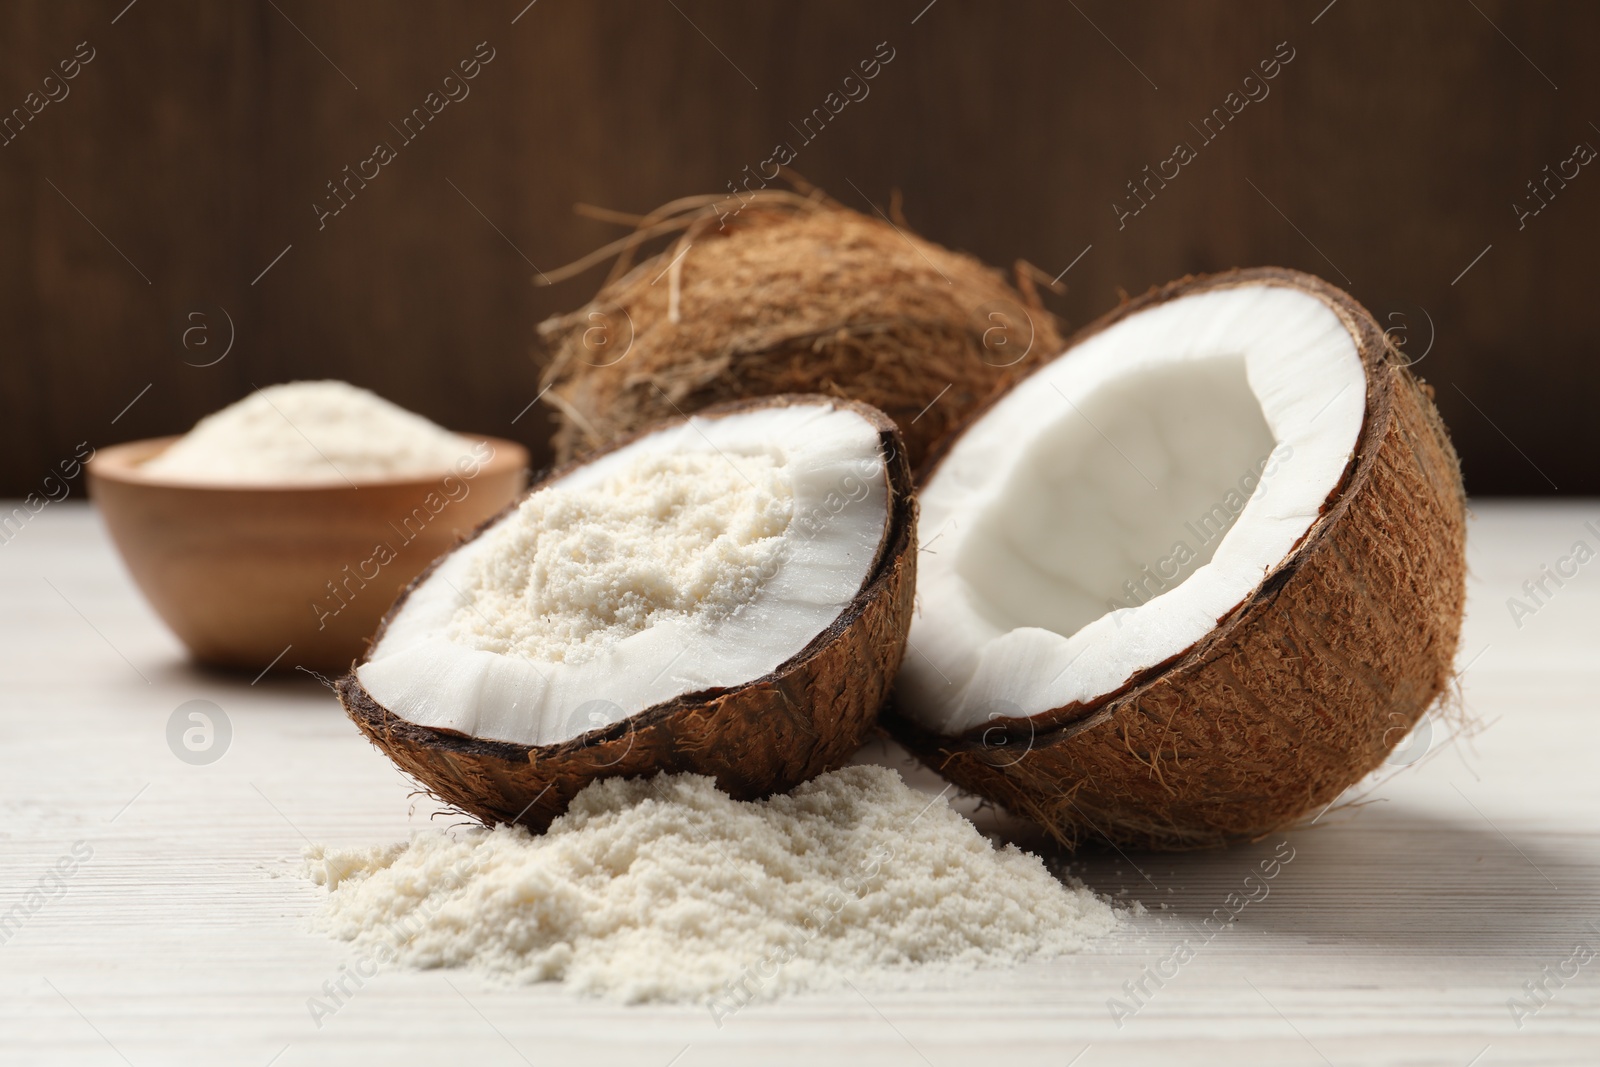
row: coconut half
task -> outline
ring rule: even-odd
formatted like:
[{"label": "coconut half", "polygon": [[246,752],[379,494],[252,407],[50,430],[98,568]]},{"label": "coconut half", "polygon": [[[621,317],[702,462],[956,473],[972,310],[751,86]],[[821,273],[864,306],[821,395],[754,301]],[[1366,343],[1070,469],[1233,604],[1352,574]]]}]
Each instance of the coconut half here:
[{"label": "coconut half", "polygon": [[1147,293],[1082,331],[1064,354],[1017,385],[951,439],[922,478],[918,606],[889,724],[907,746],[954,782],[1040,822],[1067,844],[1086,836],[1139,847],[1195,847],[1264,834],[1325,805],[1378,764],[1447,686],[1464,604],[1464,498],[1458,462],[1426,387],[1393,361],[1382,330],[1352,298],[1312,276],[1266,267],[1183,281]]},{"label": "coconut half", "polygon": [[336,687],[346,710],[368,738],[437,796],[487,822],[521,823],[542,830],[590,780],[668,771],[710,774],[729,795],[748,799],[783,790],[840,764],[858,747],[885,698],[903,652],[913,591],[915,510],[909,467],[893,422],[867,405],[816,396],[785,396],[717,408],[648,431],[553,473],[420,576],[391,608],[363,660]]}]

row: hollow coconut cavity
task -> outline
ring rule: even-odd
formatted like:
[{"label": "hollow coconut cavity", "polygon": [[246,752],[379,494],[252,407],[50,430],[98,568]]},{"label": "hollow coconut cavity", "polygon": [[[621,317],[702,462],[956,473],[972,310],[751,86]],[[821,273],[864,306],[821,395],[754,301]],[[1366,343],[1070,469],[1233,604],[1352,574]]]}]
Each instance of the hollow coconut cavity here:
[{"label": "hollow coconut cavity", "polygon": [[345,709],[370,740],[438,796],[487,822],[520,823],[540,830],[594,779],[669,771],[712,775],[725,792],[744,800],[780,791],[843,763],[870,729],[903,653],[914,579],[914,511],[909,469],[894,423],[870,406],[818,396],[789,396],[728,406],[656,428],[554,473],[420,576],[389,611],[366,656],[337,686]]},{"label": "hollow coconut cavity", "polygon": [[[994,393],[1061,350],[1062,336],[1029,287],[1025,295],[980,261],[929,242],[902,226],[862,214],[822,197],[765,191],[744,198],[700,197],[678,202],[641,219],[635,235],[601,252],[625,251],[612,276],[587,305],[541,323],[539,335],[552,352],[543,379],[545,401],[557,409],[556,453],[563,460],[655,422],[731,399],[810,391],[860,400],[882,409],[900,425],[914,469],[930,446]],[[680,235],[662,254],[630,267],[631,242],[681,230]]]},{"label": "hollow coconut cavity", "polygon": [[1458,462],[1425,385],[1392,361],[1381,329],[1352,298],[1312,276],[1265,267],[1178,282],[1148,293],[1085,329],[1062,355],[1010,390],[949,441],[923,478],[918,606],[889,724],[906,745],[955,783],[1040,822],[1067,844],[1088,836],[1135,847],[1195,847],[1264,834],[1326,805],[1380,762],[1447,686],[1464,604],[1464,499]]}]

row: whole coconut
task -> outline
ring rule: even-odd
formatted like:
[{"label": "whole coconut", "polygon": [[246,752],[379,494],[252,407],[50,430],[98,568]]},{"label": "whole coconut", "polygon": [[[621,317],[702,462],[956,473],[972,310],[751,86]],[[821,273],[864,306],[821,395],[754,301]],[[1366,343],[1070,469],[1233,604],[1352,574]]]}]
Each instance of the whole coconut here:
[{"label": "whole coconut", "polygon": [[640,219],[637,240],[681,230],[665,251],[630,268],[625,258],[588,305],[540,324],[539,333],[552,352],[543,377],[544,399],[559,412],[554,448],[561,462],[653,423],[729,400],[800,392],[828,394],[871,404],[887,413],[901,428],[912,465],[918,465],[929,446],[990,396],[1061,350],[1061,332],[1024,279],[1025,297],[992,267],[919,238],[903,225],[857,213],[822,197],[765,191],[743,201],[694,197]]}]

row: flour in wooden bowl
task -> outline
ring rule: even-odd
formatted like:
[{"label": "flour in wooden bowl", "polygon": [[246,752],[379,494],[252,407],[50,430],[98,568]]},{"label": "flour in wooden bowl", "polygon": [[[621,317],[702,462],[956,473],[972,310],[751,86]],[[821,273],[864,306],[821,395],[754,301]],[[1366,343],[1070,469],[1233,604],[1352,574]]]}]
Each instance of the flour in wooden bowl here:
[{"label": "flour in wooden bowl", "polygon": [[558,981],[579,992],[626,1001],[705,1002],[719,1020],[747,1002],[799,990],[910,984],[931,973],[1004,967],[1078,951],[1117,923],[1112,909],[1085,887],[1058,882],[1039,858],[1010,846],[996,848],[945,802],[910,789],[892,769],[852,765],[756,803],[731,800],[706,777],[687,775],[602,780],[589,785],[543,836],[504,826],[452,835],[430,831],[393,847],[346,851],[307,850],[306,873],[329,890],[318,926],[378,959],[420,967],[471,967],[523,982]]},{"label": "flour in wooden bowl", "polygon": [[339,380],[293,382],[266,387],[200,420],[188,433],[142,465],[142,472],[171,480],[201,484],[287,485],[345,485],[352,482],[443,475],[472,450],[470,442],[370,392]]}]

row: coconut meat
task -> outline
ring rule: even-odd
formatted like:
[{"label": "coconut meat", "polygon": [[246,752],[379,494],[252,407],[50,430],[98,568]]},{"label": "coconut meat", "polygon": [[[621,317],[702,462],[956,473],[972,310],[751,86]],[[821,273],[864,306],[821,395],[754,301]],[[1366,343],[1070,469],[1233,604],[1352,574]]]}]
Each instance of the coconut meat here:
[{"label": "coconut meat", "polygon": [[742,686],[763,677],[801,651],[852,603],[869,577],[885,536],[890,511],[884,457],[877,428],[853,410],[819,402],[769,406],[716,417],[696,417],[640,438],[552,480],[440,562],[398,606],[356,677],[375,701],[403,720],[488,740],[543,746],[566,741],[687,693]]},{"label": "coconut meat", "polygon": [[1364,370],[1351,332],[1328,304],[1308,293],[1281,285],[1253,284],[1180,297],[1134,314],[1093,335],[1025,380],[963,432],[920,493],[918,606],[898,684],[900,713],[939,734],[956,735],[997,719],[1030,716],[1103,697],[1142,671],[1178,657],[1218,625],[1294,548],[1315,522],[1353,456],[1366,408]]}]

